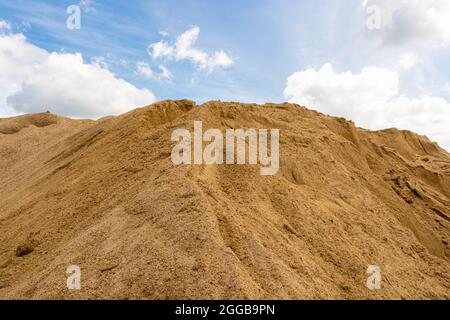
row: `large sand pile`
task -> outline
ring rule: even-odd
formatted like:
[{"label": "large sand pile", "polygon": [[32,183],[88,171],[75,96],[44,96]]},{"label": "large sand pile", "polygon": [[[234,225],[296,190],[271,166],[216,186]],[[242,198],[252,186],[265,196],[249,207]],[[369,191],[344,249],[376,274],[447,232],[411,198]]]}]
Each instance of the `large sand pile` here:
[{"label": "large sand pile", "polygon": [[[166,101],[116,117],[92,121],[71,120],[45,113],[0,120],[0,298],[108,298],[133,299],[224,298],[229,299],[370,298],[450,298],[450,155],[425,137],[395,129],[373,132],[358,128],[343,119],[330,117],[293,104],[257,106],[234,103],[209,102],[199,107],[189,101]],[[280,170],[276,176],[260,176],[259,165],[175,166],[171,161],[171,132],[178,127],[192,129],[194,120],[202,120],[204,128],[280,128]],[[79,264],[82,272],[82,287],[79,292],[66,289],[66,267]],[[382,290],[369,291],[366,287],[368,265],[379,265],[382,272]]]}]

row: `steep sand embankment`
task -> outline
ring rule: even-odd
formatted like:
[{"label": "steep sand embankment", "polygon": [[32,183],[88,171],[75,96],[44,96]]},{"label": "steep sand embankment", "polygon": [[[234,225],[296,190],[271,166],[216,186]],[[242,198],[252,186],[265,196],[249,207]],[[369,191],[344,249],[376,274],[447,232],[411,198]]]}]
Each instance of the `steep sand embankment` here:
[{"label": "steep sand embankment", "polygon": [[[48,114],[36,114],[0,120],[0,298],[113,298],[117,299],[240,298],[311,299],[450,298],[450,155],[425,137],[395,129],[373,132],[355,127],[351,122],[327,116],[293,104],[246,105],[235,103],[210,102],[200,106],[185,100],[162,102],[115,117],[110,117],[97,121],[73,120]],[[280,170],[276,176],[261,176],[258,165],[175,166],[171,161],[171,132],[178,127],[192,129],[194,120],[203,120],[203,128],[280,128]],[[70,292],[66,287],[66,267],[75,264],[82,269],[82,290]],[[382,290],[370,291],[365,287],[368,264],[382,267]]]}]

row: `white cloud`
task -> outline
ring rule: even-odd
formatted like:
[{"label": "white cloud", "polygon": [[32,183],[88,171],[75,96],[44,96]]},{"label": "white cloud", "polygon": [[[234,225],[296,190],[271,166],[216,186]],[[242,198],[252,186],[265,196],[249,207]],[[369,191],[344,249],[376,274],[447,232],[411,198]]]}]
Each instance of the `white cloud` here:
[{"label": "white cloud", "polygon": [[162,40],[158,42],[151,44],[148,49],[149,54],[154,58],[164,58],[173,59],[177,61],[188,60],[192,62],[198,69],[202,70],[213,71],[218,68],[225,68],[229,67],[234,63],[232,58],[223,51],[222,50],[215,52],[212,56],[201,49],[195,48],[194,46],[198,39],[200,28],[195,26],[178,36],[174,44],[170,45],[165,41]]},{"label": "white cloud", "polygon": [[289,100],[298,102],[306,106],[315,107],[322,111],[335,115],[342,116],[364,122],[365,118],[371,119],[373,115],[368,114],[368,110],[376,108],[377,106],[394,97],[398,91],[398,77],[396,73],[382,68],[372,67],[363,69],[361,73],[357,74],[353,74],[349,72],[339,74],[335,73],[331,64],[326,64],[319,70],[309,69],[305,71],[296,72],[288,78],[287,85],[284,92],[284,96]]},{"label": "white cloud", "polygon": [[165,31],[160,31],[159,34],[164,37],[168,37],[169,35],[169,33]]},{"label": "white cloud", "polygon": [[417,98],[410,98],[399,93],[399,73],[383,68],[371,67],[363,69],[360,73],[354,74],[350,72],[336,73],[330,64],[326,64],[317,71],[313,69],[297,72],[289,77],[283,95],[290,101],[314,108],[322,112],[354,120],[356,124],[371,129],[381,129],[389,127],[394,127],[411,130],[426,135],[446,148],[450,151],[450,104],[443,98],[423,95]]},{"label": "white cloud", "polygon": [[76,117],[98,117],[111,114],[120,114],[138,106],[146,105],[155,101],[153,93],[146,89],[139,89],[124,80],[119,78],[104,66],[97,61],[90,63],[84,62],[81,54],[57,53],[51,53],[28,42],[23,34],[12,34],[10,35],[0,35],[0,109],[3,116],[13,110],[18,113],[39,112],[47,109],[58,114]]},{"label": "white cloud", "polygon": [[149,65],[143,62],[138,62],[136,66],[136,73],[145,77],[149,79],[154,79],[155,76],[154,75],[153,71]]},{"label": "white cloud", "polygon": [[172,47],[168,45],[165,41],[159,41],[161,42],[154,43],[150,45],[148,49],[148,53],[154,58],[165,57],[170,57],[172,56],[174,51]]},{"label": "white cloud", "polygon": [[164,65],[160,65],[159,68],[161,70],[160,77],[162,79],[171,80],[173,76],[170,70],[167,69]]},{"label": "white cloud", "polygon": [[159,65],[160,72],[156,73],[151,69],[150,65],[144,62],[138,62],[136,66],[136,73],[143,76],[148,79],[153,80],[171,80],[172,78],[172,73],[163,65]]},{"label": "white cloud", "polygon": [[96,12],[96,11],[93,5],[93,1],[91,0],[80,0],[79,4],[85,12],[92,12],[92,13]]},{"label": "white cloud", "polygon": [[377,34],[383,44],[428,47],[426,46],[439,47],[446,47],[450,45],[450,1],[446,0],[399,0],[395,1],[389,0],[367,0],[363,2],[363,6],[378,6],[381,14],[381,28]]},{"label": "white cloud", "polygon": [[91,62],[92,64],[97,65],[102,68],[108,68],[109,66],[107,60],[106,61],[105,57],[100,56],[96,56],[96,57],[91,58]]},{"label": "white cloud", "polygon": [[416,54],[409,52],[407,53],[405,53],[400,57],[399,64],[400,69],[405,71],[410,69],[415,66],[416,66],[419,61],[419,59]]},{"label": "white cloud", "polygon": [[3,30],[7,30],[7,31],[11,30],[11,26],[10,23],[4,20],[0,20],[0,31]]}]

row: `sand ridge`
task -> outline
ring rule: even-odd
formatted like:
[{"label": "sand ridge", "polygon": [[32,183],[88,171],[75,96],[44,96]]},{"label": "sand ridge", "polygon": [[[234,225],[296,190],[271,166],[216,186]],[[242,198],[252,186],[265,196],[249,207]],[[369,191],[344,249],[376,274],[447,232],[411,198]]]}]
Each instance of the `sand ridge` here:
[{"label": "sand ridge", "polygon": [[[45,113],[0,120],[0,298],[89,299],[248,299],[367,299],[450,298],[450,155],[436,144],[412,132],[393,129],[374,132],[355,127],[352,122],[324,115],[295,104],[247,104],[213,101],[200,105],[188,100],[164,101],[114,117],[108,117],[97,121],[68,119]],[[174,144],[169,138],[175,128],[192,128],[195,120],[201,120],[205,128],[239,128],[280,129],[280,171],[274,176],[261,176],[257,165],[216,165],[176,166],[171,162],[170,153]],[[379,265],[382,271],[382,290],[369,291],[365,286],[367,265]],[[75,264],[82,269],[82,287],[79,292],[66,289],[66,267]],[[26,250],[18,257],[18,247]]]}]

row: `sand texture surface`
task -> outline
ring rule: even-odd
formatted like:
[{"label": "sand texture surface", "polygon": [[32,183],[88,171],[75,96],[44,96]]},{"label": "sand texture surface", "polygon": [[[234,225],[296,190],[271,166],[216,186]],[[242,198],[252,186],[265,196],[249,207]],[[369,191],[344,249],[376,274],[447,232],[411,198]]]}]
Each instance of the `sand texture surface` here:
[{"label": "sand texture surface", "polygon": [[[200,106],[190,101],[165,101],[118,116],[96,120],[72,120],[47,113],[27,115],[0,120],[0,299],[380,299],[450,299],[450,154],[424,137],[411,132],[392,129],[374,132],[355,127],[352,122],[324,115],[293,104],[246,105],[237,103],[209,102]],[[204,128],[231,128],[280,129],[280,171],[274,176],[260,176],[259,165],[174,165],[171,160],[171,132],[178,128],[192,129],[194,120],[202,120]],[[70,264],[81,267],[81,290],[73,291],[66,288],[66,269]],[[366,286],[368,265],[379,265],[382,272],[382,289],[370,291]]]}]

